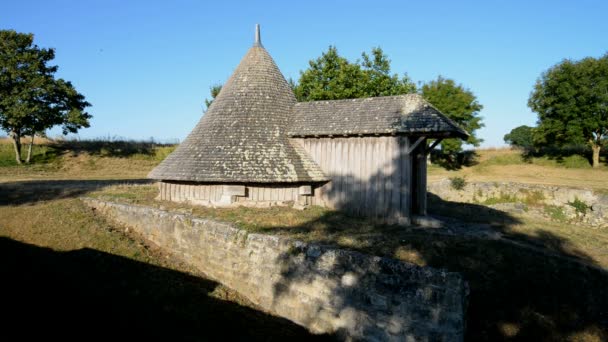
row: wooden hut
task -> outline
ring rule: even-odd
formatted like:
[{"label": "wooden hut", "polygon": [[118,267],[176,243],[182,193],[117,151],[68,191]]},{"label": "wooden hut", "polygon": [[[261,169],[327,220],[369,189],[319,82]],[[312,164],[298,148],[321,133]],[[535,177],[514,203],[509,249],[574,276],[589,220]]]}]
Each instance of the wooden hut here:
[{"label": "wooden hut", "polygon": [[352,215],[367,217],[390,223],[410,223],[413,217],[426,214],[426,175],[427,139],[434,138],[436,143],[447,137],[467,138],[467,133],[416,94],[346,100],[304,102],[298,103],[289,85],[271,57],[261,44],[258,25],[256,32],[256,40],[205,114],[183,143],[149,174],[149,178],[159,180],[160,199],[201,205],[224,206],[318,205],[345,211]]}]

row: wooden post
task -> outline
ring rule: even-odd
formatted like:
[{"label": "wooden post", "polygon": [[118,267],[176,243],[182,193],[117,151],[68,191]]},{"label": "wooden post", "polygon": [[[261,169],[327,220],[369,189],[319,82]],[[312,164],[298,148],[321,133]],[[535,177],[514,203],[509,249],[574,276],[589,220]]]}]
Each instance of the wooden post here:
[{"label": "wooden post", "polygon": [[415,211],[416,214],[424,216],[426,215],[427,199],[427,165],[426,160],[427,156],[426,149],[426,141],[425,141],[419,145],[415,151],[416,165],[417,169],[416,174],[416,192],[417,202],[416,200],[417,207]]},{"label": "wooden post", "polygon": [[411,221],[411,214],[412,198],[411,194],[412,188],[412,160],[411,156],[408,152],[410,148],[410,143],[408,137],[399,137],[399,151],[400,159],[398,172],[400,175],[400,195],[401,199],[400,204],[400,215],[399,220],[408,225]]}]

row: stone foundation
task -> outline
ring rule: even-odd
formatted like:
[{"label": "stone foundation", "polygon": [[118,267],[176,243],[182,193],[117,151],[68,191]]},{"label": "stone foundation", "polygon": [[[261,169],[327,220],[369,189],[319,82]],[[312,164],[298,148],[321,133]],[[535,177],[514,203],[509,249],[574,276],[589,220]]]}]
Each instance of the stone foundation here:
[{"label": "stone foundation", "polygon": [[[572,223],[580,223],[596,227],[608,227],[608,195],[599,194],[587,189],[579,189],[554,186],[526,184],[507,182],[467,182],[463,189],[458,190],[453,188],[449,179],[445,179],[441,181],[429,184],[428,191],[438,196],[444,200],[469,203],[492,203],[495,208],[499,209],[506,208],[508,203],[522,203],[514,208],[525,212],[526,207],[536,207],[551,206],[559,208]],[[572,203],[578,200],[588,206],[584,215],[576,210]]]},{"label": "stone foundation", "polygon": [[405,263],[392,259],[371,256],[355,252],[299,242],[276,236],[249,233],[226,224],[148,207],[121,204],[86,198],[85,203],[108,218],[132,229],[150,242],[176,255],[197,268],[211,278],[235,290],[265,310],[298,323],[313,332],[336,334],[346,339],[358,339],[374,341],[462,341],[464,335],[467,286],[460,274]]}]

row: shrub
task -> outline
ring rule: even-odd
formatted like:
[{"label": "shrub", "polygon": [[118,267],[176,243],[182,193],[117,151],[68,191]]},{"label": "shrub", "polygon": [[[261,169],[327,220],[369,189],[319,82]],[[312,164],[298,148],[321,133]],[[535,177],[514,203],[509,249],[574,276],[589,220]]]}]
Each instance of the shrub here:
[{"label": "shrub", "polygon": [[575,200],[571,202],[568,202],[568,205],[572,206],[576,211],[577,215],[583,216],[586,214],[587,210],[591,209],[591,206],[587,205],[584,201],[582,201],[576,197],[575,196]]},{"label": "shrub", "polygon": [[466,185],[466,180],[462,177],[451,177],[450,180],[450,184],[453,189],[458,190],[463,190]]},{"label": "shrub", "polygon": [[563,222],[567,221],[567,217],[562,208],[558,206],[550,205],[546,205],[544,208],[545,212],[549,215],[551,219],[556,221]]},{"label": "shrub", "polygon": [[590,168],[592,167],[587,158],[584,157],[580,155],[572,155],[563,158],[562,165],[567,168]]}]

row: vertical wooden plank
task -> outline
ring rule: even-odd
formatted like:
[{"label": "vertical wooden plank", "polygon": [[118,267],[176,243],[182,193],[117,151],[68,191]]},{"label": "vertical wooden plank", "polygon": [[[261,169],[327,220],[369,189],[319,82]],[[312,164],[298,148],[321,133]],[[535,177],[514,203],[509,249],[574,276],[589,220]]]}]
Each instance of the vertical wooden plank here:
[{"label": "vertical wooden plank", "polygon": [[391,220],[397,220],[400,215],[400,202],[401,198],[400,193],[401,183],[401,169],[399,143],[399,137],[391,137],[390,145],[391,165],[391,199],[390,210]]},{"label": "vertical wooden plank", "polygon": [[418,205],[417,212],[418,215],[426,215],[427,189],[427,174],[426,151],[426,140],[421,143],[417,149],[418,150],[417,157],[417,185],[416,193]]},{"label": "vertical wooden plank", "polygon": [[355,142],[356,146],[356,155],[355,160],[357,176],[357,182],[356,186],[357,192],[356,199],[357,203],[356,206],[356,210],[359,216],[364,216],[365,196],[365,184],[363,164],[363,157],[364,153],[363,146],[363,137],[357,137]]},{"label": "vertical wooden plank", "polygon": [[201,188],[201,199],[207,201],[209,201],[209,189],[208,185],[202,185]]},{"label": "vertical wooden plank", "polygon": [[271,200],[273,201],[277,201],[278,199],[278,194],[279,188],[275,187],[271,187]]},{"label": "vertical wooden plank", "polygon": [[376,217],[381,220],[384,216],[384,187],[383,150],[383,144],[382,137],[377,137],[375,145],[375,161],[373,165],[375,165],[376,181]]},{"label": "vertical wooden plank", "polygon": [[336,187],[337,193],[336,195],[340,208],[344,208],[344,202],[345,198],[344,193],[344,176],[343,157],[342,152],[343,154],[343,147],[342,138],[337,138],[336,141],[335,160],[336,176],[337,174],[338,183]]},{"label": "vertical wooden plank", "polygon": [[384,143],[383,152],[383,171],[384,175],[383,179],[384,185],[384,221],[386,222],[390,217],[391,186],[391,162],[390,137],[383,137],[383,145]]},{"label": "vertical wooden plank", "polygon": [[354,212],[354,204],[352,196],[353,192],[353,188],[352,187],[353,183],[352,162],[352,139],[348,138],[344,138],[344,158],[345,160],[343,166],[345,170],[345,175],[346,183],[344,192],[345,196],[345,200],[347,204],[347,211],[352,215]]},{"label": "vertical wooden plank", "polygon": [[402,143],[400,147],[400,151],[402,167],[401,182],[401,216],[407,220],[411,220],[411,207],[412,167],[412,161],[411,154],[407,154],[407,149],[408,151],[410,145],[409,138],[405,137],[400,137],[400,140]]}]

